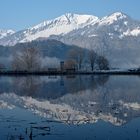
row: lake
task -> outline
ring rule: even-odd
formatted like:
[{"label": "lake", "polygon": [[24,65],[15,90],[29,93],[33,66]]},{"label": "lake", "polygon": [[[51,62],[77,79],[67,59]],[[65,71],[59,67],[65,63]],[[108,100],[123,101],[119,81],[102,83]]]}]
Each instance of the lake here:
[{"label": "lake", "polygon": [[17,77],[13,76],[11,77],[1,76],[0,79],[0,140],[72,140],[140,140],[140,76],[127,76],[119,75],[115,76],[101,75],[74,76],[70,75],[70,76],[23,76]]}]

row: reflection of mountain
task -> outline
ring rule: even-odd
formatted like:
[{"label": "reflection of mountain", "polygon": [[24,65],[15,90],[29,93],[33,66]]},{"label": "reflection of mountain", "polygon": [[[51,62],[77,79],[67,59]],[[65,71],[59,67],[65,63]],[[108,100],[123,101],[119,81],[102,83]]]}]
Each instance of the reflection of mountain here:
[{"label": "reflection of mountain", "polygon": [[[58,79],[54,79],[50,80],[47,76],[46,79],[41,77],[36,81],[34,85],[31,89],[34,92],[29,92],[30,94],[25,95],[21,94],[9,93],[5,93],[3,92],[0,96],[0,106],[5,103],[5,108],[6,106],[14,107],[25,108],[37,114],[46,118],[63,122],[77,124],[86,123],[90,122],[91,123],[96,122],[100,119],[111,123],[118,126],[128,122],[132,119],[140,116],[140,106],[139,85],[138,87],[140,81],[139,77],[115,76],[111,76],[106,83],[98,82],[104,80],[100,77],[96,77],[84,76],[82,77],[76,77],[76,80],[72,79],[66,80],[66,77],[63,77],[63,84],[61,85],[60,82],[62,80],[59,76]],[[61,96],[57,96],[57,92],[59,95],[59,89],[55,90],[51,90],[52,86],[54,89],[58,87],[57,82],[60,84],[64,92]],[[28,90],[24,90],[17,84],[19,89],[23,90],[24,92],[28,92]],[[77,78],[83,81],[76,83]],[[47,89],[51,94],[45,96],[47,93]],[[40,99],[38,92],[42,93]],[[45,83],[47,88],[43,90]],[[78,88],[76,89],[71,89],[73,87]],[[28,86],[30,80],[28,78]],[[38,84],[40,87],[36,88]],[[91,79],[95,79],[92,82]],[[64,84],[68,86],[63,86],[62,86]],[[52,98],[50,97],[52,93]],[[32,93],[35,92],[35,95]],[[68,87],[72,86],[71,88]]]}]

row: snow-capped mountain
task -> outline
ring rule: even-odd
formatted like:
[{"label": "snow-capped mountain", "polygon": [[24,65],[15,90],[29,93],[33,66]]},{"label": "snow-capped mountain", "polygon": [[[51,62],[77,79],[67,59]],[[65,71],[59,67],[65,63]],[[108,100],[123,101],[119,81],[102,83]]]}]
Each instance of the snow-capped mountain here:
[{"label": "snow-capped mountain", "polygon": [[140,49],[140,22],[133,19],[127,15],[120,12],[116,12],[108,16],[101,18],[91,15],[84,15],[72,14],[68,13],[52,20],[48,20],[33,27],[13,33],[14,34],[0,38],[0,45],[8,45],[10,46],[19,43],[29,42],[35,40],[40,39],[44,40],[49,39],[54,39],[62,42],[66,44],[75,45],[85,48],[89,49],[93,49],[95,51],[100,55],[104,55],[109,61],[111,67],[116,68],[130,68],[139,67],[140,63],[140,59],[139,55]]},{"label": "snow-capped mountain", "polygon": [[[107,35],[111,38],[117,37],[118,39],[122,39],[129,36],[136,37],[140,35],[140,22],[132,19],[128,16],[120,12],[116,12],[108,16],[101,18],[91,15],[81,15],[68,13],[52,20],[48,20],[41,23],[37,25],[27,29],[13,33],[13,31],[11,36],[3,35],[4,36],[0,38],[0,44],[3,45],[15,45],[16,43],[27,42],[43,37],[43,38],[47,38],[53,35],[60,35],[65,38],[60,40],[67,40],[66,43],[68,42],[73,43],[75,44],[75,39],[73,38],[81,37],[92,38],[103,35]],[[70,38],[70,41],[66,39],[66,38]],[[71,42],[72,39],[74,42]],[[76,43],[77,44],[79,45],[79,43]],[[82,46],[81,43],[80,46]]]},{"label": "snow-capped mountain", "polygon": [[[74,30],[70,32],[64,36],[58,37],[58,36],[56,37],[64,42],[72,44],[70,43],[72,43],[76,45],[83,46],[89,48],[90,48],[93,46],[89,43],[93,40],[91,39],[95,40],[98,38],[99,38],[106,41],[115,39],[122,40],[126,38],[127,37],[140,37],[140,22],[132,19],[128,16],[122,13],[118,12],[111,15],[104,17],[100,19],[96,20],[96,22],[90,24],[82,28]],[[82,43],[85,39],[90,40],[92,40],[91,41],[85,44],[81,45],[81,41],[82,41]],[[75,38],[77,39],[74,39]]]},{"label": "snow-capped mountain", "polygon": [[27,42],[34,40],[41,37],[48,37],[52,35],[59,35],[63,34],[64,35],[76,29],[82,28],[90,24],[95,22],[98,18],[94,16],[90,15],[84,15],[72,14],[68,13],[66,14],[54,19],[55,20],[49,20],[45,21],[42,23],[35,26],[22,31],[17,32],[9,37],[5,37],[4,39],[0,40],[0,44],[5,45],[15,45],[16,43]]},{"label": "snow-capped mountain", "polygon": [[14,34],[16,32],[12,30],[1,30],[0,28],[0,39],[1,39],[10,35]]}]

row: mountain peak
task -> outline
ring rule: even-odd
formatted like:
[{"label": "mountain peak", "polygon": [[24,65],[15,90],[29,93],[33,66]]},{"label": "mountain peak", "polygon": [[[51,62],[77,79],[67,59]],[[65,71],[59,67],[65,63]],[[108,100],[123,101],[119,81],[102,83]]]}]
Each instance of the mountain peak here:
[{"label": "mountain peak", "polygon": [[5,33],[5,32],[9,33],[13,33],[16,32],[10,29],[6,30],[2,29],[0,29],[0,33]]},{"label": "mountain peak", "polygon": [[16,32],[10,29],[8,30],[0,29],[0,39],[1,39],[7,36],[11,35],[15,33]]},{"label": "mountain peak", "polygon": [[78,25],[93,21],[93,22],[97,20],[99,18],[97,17],[92,15],[78,14],[70,13],[66,13],[66,14],[61,16],[55,19],[58,19],[62,21],[67,21],[69,23],[77,24]]},{"label": "mountain peak", "polygon": [[127,18],[127,15],[121,12],[116,12],[112,14],[108,17],[118,18],[121,19],[119,18],[123,19],[121,18]]},{"label": "mountain peak", "polygon": [[70,13],[66,13],[65,16],[68,17],[73,17],[77,15],[78,14]]},{"label": "mountain peak", "polygon": [[121,12],[116,12],[108,16],[102,18],[100,22],[100,25],[108,25],[112,24],[116,21],[117,21],[128,18],[129,17],[125,14]]}]

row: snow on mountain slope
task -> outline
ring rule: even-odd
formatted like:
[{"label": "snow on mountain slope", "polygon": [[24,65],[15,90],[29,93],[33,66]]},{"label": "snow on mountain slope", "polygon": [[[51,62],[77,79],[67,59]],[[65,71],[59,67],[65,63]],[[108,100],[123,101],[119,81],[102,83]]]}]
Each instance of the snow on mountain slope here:
[{"label": "snow on mountain slope", "polygon": [[67,37],[71,37],[75,38],[75,36],[80,36],[88,38],[94,38],[98,36],[100,37],[108,35],[107,36],[111,37],[110,38],[116,37],[121,39],[126,36],[138,36],[140,33],[140,22],[132,19],[128,16],[122,13],[118,12],[108,16],[107,16],[101,19],[96,20],[96,22],[90,24],[90,26],[88,25],[82,28],[75,30],[71,32],[66,35]]},{"label": "snow on mountain slope", "polygon": [[[47,21],[40,24],[31,28],[24,32],[26,37],[22,40],[19,42],[25,42],[34,40],[40,37],[49,37],[51,35],[56,35],[65,34],[71,31],[76,29],[81,28],[97,20],[98,18],[93,16],[87,15],[68,14],[64,15],[61,15],[63,16],[57,18],[53,20]],[[34,36],[34,32],[36,29],[36,33]]]},{"label": "snow on mountain slope", "polygon": [[35,26],[22,31],[20,31],[14,34],[9,37],[7,37],[2,40],[0,40],[0,44],[7,45],[15,45],[16,43],[27,42],[34,40],[41,37],[49,37],[51,35],[58,35],[63,34],[63,35],[67,33],[76,29],[78,29],[90,24],[93,23],[98,20],[98,18],[94,16],[90,15],[84,15],[72,14],[68,13],[68,14],[63,15],[55,19],[51,20],[45,21],[42,23]]},{"label": "snow on mountain slope", "polygon": [[99,21],[99,25],[107,25],[105,24],[109,25],[112,24],[116,21],[121,20],[126,18],[128,17],[124,14],[120,12],[116,12],[116,13],[111,14],[113,15],[107,16],[103,18]]},{"label": "snow on mountain slope", "polygon": [[122,36],[136,36],[140,35],[140,27],[137,28],[132,30],[130,30],[128,29],[125,33],[124,31]]},{"label": "snow on mountain slope", "polygon": [[13,34],[14,33],[16,32],[12,30],[1,30],[0,28],[0,39],[1,39],[8,36]]},{"label": "snow on mountain slope", "polygon": [[23,30],[17,32],[9,36],[5,36],[1,38],[0,39],[0,44],[3,45],[14,45],[17,43],[28,42],[34,40],[38,38],[47,38],[53,35],[62,36],[64,37],[65,35],[69,34],[75,38],[80,35],[81,36],[85,36],[88,38],[99,36],[103,33],[104,35],[104,33],[108,34],[111,38],[114,36],[121,38],[121,39],[127,36],[139,36],[140,34],[140,22],[132,19],[128,16],[127,15],[120,12],[117,12],[107,16],[99,19],[98,17],[91,15],[81,15],[68,13],[52,20],[48,20],[41,23],[33,27]]}]

